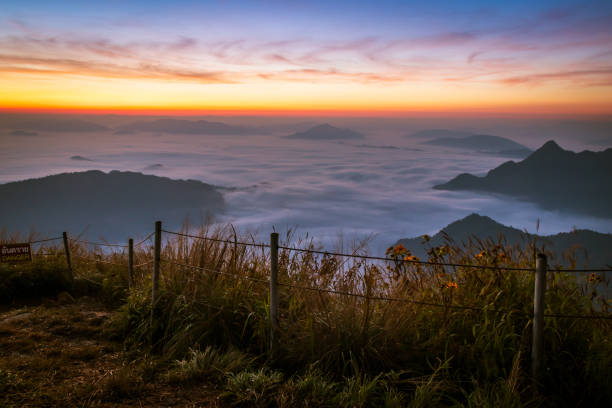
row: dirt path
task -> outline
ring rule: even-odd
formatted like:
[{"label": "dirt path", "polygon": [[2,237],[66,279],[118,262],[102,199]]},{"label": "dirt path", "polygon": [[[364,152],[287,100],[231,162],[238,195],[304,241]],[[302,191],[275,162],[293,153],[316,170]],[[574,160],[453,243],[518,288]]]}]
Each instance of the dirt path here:
[{"label": "dirt path", "polygon": [[201,384],[185,386],[166,383],[164,364],[145,356],[125,353],[121,344],[110,340],[103,333],[103,325],[110,317],[110,312],[94,300],[85,298],[62,305],[52,301],[43,306],[27,307],[0,312],[0,407],[204,407],[219,406],[218,391]]}]

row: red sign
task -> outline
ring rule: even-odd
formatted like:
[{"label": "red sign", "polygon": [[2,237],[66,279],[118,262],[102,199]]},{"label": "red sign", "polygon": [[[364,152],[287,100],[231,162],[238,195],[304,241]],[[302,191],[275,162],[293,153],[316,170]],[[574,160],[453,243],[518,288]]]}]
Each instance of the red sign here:
[{"label": "red sign", "polygon": [[5,263],[11,263],[30,262],[32,261],[31,248],[29,243],[18,243],[16,244],[0,244],[0,262]]}]

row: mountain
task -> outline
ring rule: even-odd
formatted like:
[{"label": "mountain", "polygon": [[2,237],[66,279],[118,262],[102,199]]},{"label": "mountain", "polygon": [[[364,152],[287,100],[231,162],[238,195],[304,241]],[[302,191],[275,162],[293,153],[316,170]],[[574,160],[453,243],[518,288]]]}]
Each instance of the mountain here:
[{"label": "mountain", "polygon": [[[476,214],[472,214],[450,224],[430,238],[428,246],[439,246],[445,244],[444,233],[458,244],[465,242],[474,237],[483,240],[489,238],[496,240],[500,235],[504,236],[509,246],[519,244],[524,248],[529,239],[537,239],[538,245],[545,244],[546,249],[550,249],[555,253],[556,257],[548,262],[552,264],[559,263],[564,265],[563,254],[573,248],[576,248],[575,255],[579,266],[587,264],[595,268],[603,267],[607,265],[612,265],[612,234],[604,234],[588,230],[578,230],[571,232],[545,236],[529,234],[512,227],[501,224],[488,217]],[[422,237],[400,239],[397,243],[401,243],[415,255],[423,259],[427,258],[426,248],[422,243]],[[584,249],[587,249],[588,258],[585,257]]]},{"label": "mountain", "polygon": [[163,118],[151,121],[141,121],[128,124],[119,127],[116,134],[127,134],[140,131],[151,132],[158,132],[174,134],[213,134],[217,135],[240,134],[244,134],[249,132],[249,128],[229,125],[219,122],[212,122],[204,120],[193,121],[168,118]]},{"label": "mountain", "polygon": [[18,122],[14,124],[13,128],[21,130],[27,130],[57,132],[83,132],[106,131],[110,130],[108,127],[91,122],[79,119],[65,118],[34,118]]},{"label": "mountain", "polygon": [[71,160],[80,161],[93,161],[92,159],[79,155],[75,155],[70,157]]},{"label": "mountain", "polygon": [[9,133],[10,136],[14,136],[29,137],[38,136],[40,135],[36,132],[27,131],[21,130],[14,130]]},{"label": "mountain", "polygon": [[465,137],[442,137],[422,142],[422,144],[434,145],[460,149],[464,149],[484,153],[501,154],[507,157],[518,157],[522,158],[528,156],[532,151],[526,147],[509,139],[502,137],[490,135],[472,135]]},{"label": "mountain", "polygon": [[66,230],[75,235],[87,230],[87,236],[94,240],[103,237],[110,240],[125,240],[129,237],[151,231],[156,220],[162,220],[168,227],[177,228],[188,215],[198,222],[206,213],[214,214],[223,210],[224,202],[222,195],[214,186],[193,180],[177,180],[138,173],[113,171],[106,173],[96,170],[83,172],[59,174],[36,179],[0,184],[0,228],[6,228],[8,232],[26,232],[31,228],[39,233],[56,235]]},{"label": "mountain", "polygon": [[549,141],[525,159],[519,162],[509,161],[490,171],[482,178],[464,172],[446,183],[434,186],[434,189],[455,191],[459,190],[478,191],[503,194],[519,199],[533,202],[547,209],[572,211],[602,217],[612,218],[612,190],[610,182],[612,175],[612,148],[599,152],[585,151],[578,153],[564,150],[553,141]]},{"label": "mountain", "polygon": [[295,139],[320,140],[338,140],[361,139],[365,137],[364,135],[351,129],[339,128],[327,124],[323,124],[311,128],[302,132],[297,132],[287,136],[284,138]]},{"label": "mountain", "polygon": [[406,138],[459,138],[472,136],[474,133],[470,132],[454,130],[442,129],[425,129],[403,136]]}]

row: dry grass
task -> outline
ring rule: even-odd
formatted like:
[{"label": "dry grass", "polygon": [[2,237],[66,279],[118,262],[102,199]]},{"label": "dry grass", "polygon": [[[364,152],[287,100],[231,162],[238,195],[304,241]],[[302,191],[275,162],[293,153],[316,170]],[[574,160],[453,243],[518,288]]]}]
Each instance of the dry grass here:
[{"label": "dry grass", "polygon": [[[285,284],[365,295],[360,297],[280,286],[280,348],[274,360],[268,355],[268,300],[269,252],[265,249],[234,244],[165,236],[157,319],[151,326],[150,265],[137,269],[134,288],[127,290],[127,255],[95,252],[76,245],[75,270],[93,284],[85,292],[95,291],[97,298],[109,305],[122,305],[107,324],[103,315],[65,314],[74,306],[64,306],[59,316],[38,310],[1,328],[13,339],[8,346],[26,363],[4,377],[17,379],[10,384],[18,391],[23,384],[21,373],[36,368],[54,381],[69,377],[62,364],[75,365],[78,377],[91,380],[72,383],[67,401],[91,404],[128,404],[143,400],[154,406],[162,403],[150,396],[153,384],[177,400],[171,404],[186,404],[180,392],[215,383],[215,388],[203,390],[202,403],[266,406],[574,406],[578,405],[605,406],[612,397],[612,321],[546,318],[544,375],[539,379],[542,398],[534,399],[529,376],[533,279],[532,272],[456,267],[427,266],[398,262],[373,262],[336,256],[280,251],[279,280]],[[508,247],[501,238],[497,241],[471,241],[459,246],[451,242],[429,250],[428,261],[530,268],[537,249],[531,241],[522,246]],[[600,294],[605,280],[578,281],[568,275],[552,273],[548,277],[547,312],[587,315],[598,301],[605,311]],[[49,346],[43,359],[36,360],[37,346],[20,334],[29,323],[46,327],[39,335],[42,343],[70,344],[71,353]],[[231,241],[252,242],[252,238],[229,229],[202,228],[200,234]],[[306,248],[316,248],[312,241],[296,239],[287,233],[282,242]],[[137,250],[137,263],[152,259],[150,246]],[[255,363],[233,368],[231,352]],[[398,246],[388,253],[399,260],[413,256]],[[472,305],[480,310],[454,309],[454,305]],[[337,250],[360,253],[361,245]],[[383,301],[372,298],[405,299],[409,302]],[[126,347],[127,353],[119,352],[119,343]],[[79,367],[88,367],[89,372],[79,372]]]}]

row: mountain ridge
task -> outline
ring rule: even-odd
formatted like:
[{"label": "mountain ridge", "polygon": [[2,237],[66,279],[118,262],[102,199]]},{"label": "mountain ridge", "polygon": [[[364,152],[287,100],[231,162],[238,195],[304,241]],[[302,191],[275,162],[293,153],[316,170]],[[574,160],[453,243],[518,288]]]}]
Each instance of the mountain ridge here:
[{"label": "mountain ridge", "polygon": [[196,180],[177,180],[134,172],[113,171],[106,173],[99,170],[89,171],[57,174],[44,177],[0,184],[0,225],[8,230],[25,232],[33,225],[40,233],[56,233],[66,231],[79,234],[87,227],[94,233],[108,239],[126,238],[132,234],[150,230],[155,220],[159,219],[179,227],[186,217],[220,213],[224,208],[223,196],[216,187]]},{"label": "mountain ridge", "polygon": [[[459,244],[466,243],[471,239],[476,238],[482,240],[489,238],[496,240],[502,235],[509,245],[522,245],[530,239],[535,239],[554,252],[556,256],[551,262],[565,263],[561,255],[573,248],[577,249],[575,255],[578,264],[588,264],[594,267],[603,267],[607,265],[612,265],[612,254],[609,250],[612,246],[612,234],[607,234],[585,229],[578,229],[571,232],[565,232],[549,235],[541,235],[529,233],[510,226],[503,225],[489,217],[480,215],[475,212],[465,217],[449,224],[431,237],[428,243],[431,247],[444,245],[446,241],[445,234]],[[423,259],[427,258],[426,249],[422,242],[422,236],[412,238],[402,238],[395,244],[402,244],[415,255]],[[581,249],[589,249],[588,258]]]},{"label": "mountain ridge", "polygon": [[609,178],[612,174],[612,147],[601,152],[584,151],[577,153],[563,149],[555,142],[551,140],[520,162],[508,161],[489,171],[486,176],[480,177],[466,173],[462,173],[446,183],[435,185],[433,189],[456,191],[464,190],[502,194],[522,200],[531,201],[545,209],[556,210],[566,210],[608,218],[612,217],[612,190],[609,183]]},{"label": "mountain ridge", "polygon": [[326,123],[312,127],[305,131],[301,132],[296,132],[290,135],[283,137],[289,139],[325,140],[339,140],[362,139],[366,137],[360,133],[347,128],[338,128]]}]

